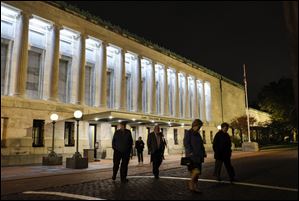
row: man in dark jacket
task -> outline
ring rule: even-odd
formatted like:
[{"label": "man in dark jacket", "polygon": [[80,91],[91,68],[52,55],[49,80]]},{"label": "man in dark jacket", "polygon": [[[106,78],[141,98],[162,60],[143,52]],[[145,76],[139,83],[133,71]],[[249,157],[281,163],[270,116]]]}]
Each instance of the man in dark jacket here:
[{"label": "man in dark jacket", "polygon": [[163,158],[163,153],[165,148],[165,144],[164,142],[162,133],[160,132],[160,128],[158,125],[154,127],[154,132],[151,132],[148,136],[147,144],[149,151],[151,154],[152,161],[153,165],[153,173],[156,179],[160,178],[159,177],[159,168],[162,162]]},{"label": "man in dark jacket", "polygon": [[121,161],[122,161],[120,171],[121,182],[124,183],[128,182],[127,175],[129,159],[130,159],[130,155],[133,143],[132,134],[131,136],[131,131],[125,128],[127,123],[123,122],[121,123],[120,124],[120,129],[116,131],[113,137],[112,142],[112,147],[114,151],[113,160],[113,173],[112,180],[115,180],[119,168],[120,162]]},{"label": "man in dark jacket", "polygon": [[222,165],[224,163],[225,166],[231,181],[231,183],[234,179],[235,175],[234,169],[231,164],[231,152],[232,154],[231,145],[231,141],[230,137],[227,132],[229,127],[230,126],[226,123],[222,123],[221,125],[221,129],[215,136],[213,142],[214,158],[216,159],[215,163],[215,167],[214,176],[216,176],[219,181],[221,180],[221,176],[220,178]]},{"label": "man in dark jacket", "polygon": [[139,164],[143,164],[143,155],[144,143],[142,139],[142,137],[139,137],[137,141],[135,143],[135,147],[137,151],[138,158],[138,162]]}]

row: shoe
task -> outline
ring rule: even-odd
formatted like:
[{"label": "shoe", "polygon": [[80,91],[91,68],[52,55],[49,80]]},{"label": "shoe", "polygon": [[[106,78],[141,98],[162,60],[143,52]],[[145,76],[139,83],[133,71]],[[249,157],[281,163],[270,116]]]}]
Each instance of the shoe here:
[{"label": "shoe", "polygon": [[155,179],[159,179],[160,177],[159,176],[155,176]]},{"label": "shoe", "polygon": [[112,176],[112,180],[115,181],[116,180],[116,176]]}]

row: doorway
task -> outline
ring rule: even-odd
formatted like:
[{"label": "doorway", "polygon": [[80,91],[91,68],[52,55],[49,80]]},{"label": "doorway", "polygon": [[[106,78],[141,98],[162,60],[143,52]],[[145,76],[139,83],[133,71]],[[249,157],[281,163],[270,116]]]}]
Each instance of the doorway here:
[{"label": "doorway", "polygon": [[98,145],[96,145],[97,141],[96,137],[97,135],[97,124],[89,124],[88,139],[89,145],[89,149],[94,150],[94,158],[97,158],[97,151]]}]

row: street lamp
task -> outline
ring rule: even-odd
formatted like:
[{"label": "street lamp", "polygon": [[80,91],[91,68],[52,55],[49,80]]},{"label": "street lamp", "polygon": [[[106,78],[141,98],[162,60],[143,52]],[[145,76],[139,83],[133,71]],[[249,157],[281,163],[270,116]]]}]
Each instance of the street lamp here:
[{"label": "street lamp", "polygon": [[78,150],[79,146],[79,120],[80,120],[82,116],[82,112],[79,110],[78,110],[74,112],[74,116],[77,122],[77,132],[76,147],[76,151],[72,158],[67,158],[66,161],[66,168],[80,169],[84,168],[88,168],[88,158],[84,157],[80,154]]},{"label": "street lamp", "polygon": [[54,113],[54,114],[51,115],[50,118],[52,121],[53,126],[52,139],[52,149],[50,154],[48,155],[55,156],[53,157],[57,156],[55,152],[54,151],[54,140],[55,128],[55,124],[58,119],[58,115]]},{"label": "street lamp", "polygon": [[47,157],[43,157],[43,159],[42,164],[45,165],[62,165],[62,156],[58,156],[54,151],[54,142],[55,138],[54,140],[55,132],[55,124],[58,119],[58,115],[54,113],[52,114],[51,114],[50,118],[52,122],[53,126],[52,139],[52,147],[51,151]]},{"label": "street lamp", "polygon": [[76,158],[82,158],[81,154],[79,153],[78,148],[79,144],[78,146],[79,140],[79,120],[80,120],[82,116],[82,112],[79,110],[78,110],[74,112],[74,116],[77,122],[77,134],[76,147],[76,151],[73,157]]},{"label": "street lamp", "polygon": [[221,130],[221,126],[219,124],[217,127],[218,130]]}]

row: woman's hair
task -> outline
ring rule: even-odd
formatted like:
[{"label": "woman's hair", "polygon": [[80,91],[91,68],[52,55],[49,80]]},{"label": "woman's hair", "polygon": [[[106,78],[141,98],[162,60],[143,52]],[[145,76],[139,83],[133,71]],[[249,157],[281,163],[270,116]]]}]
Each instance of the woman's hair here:
[{"label": "woman's hair", "polygon": [[197,126],[202,127],[203,123],[200,119],[195,119],[192,123],[192,127]]}]

